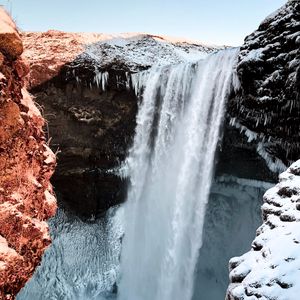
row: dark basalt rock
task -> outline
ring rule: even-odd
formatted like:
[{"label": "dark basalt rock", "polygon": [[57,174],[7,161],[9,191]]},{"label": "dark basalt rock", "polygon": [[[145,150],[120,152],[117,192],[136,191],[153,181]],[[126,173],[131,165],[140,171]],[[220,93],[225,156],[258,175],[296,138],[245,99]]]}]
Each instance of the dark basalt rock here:
[{"label": "dark basalt rock", "polygon": [[[48,122],[47,128],[49,137],[51,137],[51,148],[57,152],[58,164],[52,180],[60,205],[67,208],[84,217],[100,214],[112,206],[120,203],[125,198],[126,188],[125,181],[115,174],[114,169],[118,167],[125,157],[132,138],[135,126],[135,119],[137,108],[137,99],[133,91],[127,89],[123,79],[125,79],[125,72],[109,70],[109,77],[105,92],[95,84],[94,79],[95,73],[86,66],[80,66],[74,69],[66,65],[61,70],[58,76],[31,90],[37,101],[43,108],[45,117]],[[76,76],[80,76],[80,84],[76,80]]]},{"label": "dark basalt rock", "polygon": [[248,36],[240,50],[237,68],[237,74],[242,86],[231,98],[228,105],[228,112],[229,116],[252,131],[261,134],[256,142],[262,142],[266,151],[271,156],[279,158],[285,165],[289,165],[291,161],[298,159],[300,155],[300,139],[299,135],[300,123],[300,1],[289,1],[284,7],[264,21],[255,32]]}]

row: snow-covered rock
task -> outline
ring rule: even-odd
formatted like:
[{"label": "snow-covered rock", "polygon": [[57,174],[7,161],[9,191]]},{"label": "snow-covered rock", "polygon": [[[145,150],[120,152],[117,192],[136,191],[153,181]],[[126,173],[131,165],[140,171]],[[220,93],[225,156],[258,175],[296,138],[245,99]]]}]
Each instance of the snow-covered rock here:
[{"label": "snow-covered rock", "polygon": [[148,34],[128,34],[118,36],[102,41],[97,42],[86,46],[85,50],[74,62],[74,64],[79,63],[79,64],[91,62],[98,68],[105,69],[109,67],[116,69],[124,68],[127,71],[134,72],[148,68],[154,65],[165,65],[179,63],[187,61],[196,61],[204,58],[207,54],[215,51],[221,47],[208,46],[195,42],[193,43],[182,40],[171,39],[167,37],[150,35]]},{"label": "snow-covered rock", "polygon": [[141,33],[128,33],[116,35],[112,35],[99,33],[70,33],[53,30],[45,32],[26,32],[22,33],[22,37],[25,49],[24,56],[29,62],[31,68],[30,81],[30,86],[36,86],[54,77],[60,72],[61,68],[67,65],[71,70],[71,74],[78,73],[77,69],[87,68],[95,72],[95,74],[108,69],[121,70],[130,72],[134,72],[148,68],[155,64],[164,65],[178,63],[186,61],[195,61],[205,57],[206,55],[224,47],[210,45],[206,45],[200,42]]},{"label": "snow-covered rock", "polygon": [[262,208],[262,214],[264,223],[258,228],[257,235],[252,244],[252,249],[241,257],[236,257],[231,259],[229,264],[230,272],[230,285],[227,292],[227,300],[253,300],[257,299],[264,300],[295,300],[299,299],[300,289],[300,283],[299,279],[300,273],[300,159],[279,176],[279,183],[265,193]]}]

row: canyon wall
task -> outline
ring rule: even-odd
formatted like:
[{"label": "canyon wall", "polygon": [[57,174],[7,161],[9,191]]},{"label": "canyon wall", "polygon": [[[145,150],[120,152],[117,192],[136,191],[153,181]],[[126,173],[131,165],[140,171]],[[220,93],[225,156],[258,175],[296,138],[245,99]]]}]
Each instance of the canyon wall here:
[{"label": "canyon wall", "polygon": [[55,156],[48,145],[42,128],[45,122],[30,95],[25,88],[25,77],[30,70],[21,57],[23,47],[21,39],[13,22],[4,10],[0,7],[0,299],[14,299],[19,290],[23,287],[34,271],[39,262],[44,251],[51,242],[48,231],[47,219],[55,214],[56,208],[56,200],[53,194],[51,185],[49,181],[56,164]]}]

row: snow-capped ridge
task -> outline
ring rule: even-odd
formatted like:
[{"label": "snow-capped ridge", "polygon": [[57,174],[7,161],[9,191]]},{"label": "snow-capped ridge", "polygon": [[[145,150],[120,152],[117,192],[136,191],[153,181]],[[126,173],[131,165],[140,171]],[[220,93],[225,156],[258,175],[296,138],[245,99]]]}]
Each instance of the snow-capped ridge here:
[{"label": "snow-capped ridge", "polygon": [[85,64],[87,61],[91,64],[104,69],[108,66],[112,66],[117,69],[121,66],[125,66],[128,71],[134,72],[148,68],[154,65],[165,65],[176,64],[186,62],[195,62],[204,58],[209,54],[221,49],[225,47],[219,47],[207,45],[197,42],[191,43],[187,40],[156,35],[140,33],[127,33],[116,35],[107,35],[106,38],[102,39],[97,42],[85,45],[85,50],[77,58],[74,63]]},{"label": "snow-capped ridge", "polygon": [[227,47],[210,45],[197,41],[192,41],[187,39],[142,33],[125,33],[115,34],[93,33],[78,33],[66,32],[55,30],[49,30],[46,32],[22,32],[22,38],[25,47],[24,56],[31,66],[30,77],[30,86],[36,86],[58,75],[62,67],[68,65],[70,69],[86,68],[90,70],[94,69],[96,73],[100,71],[103,72],[109,69],[121,70],[129,72],[135,72],[146,69],[155,65],[167,65],[176,64],[184,62],[194,62],[204,58],[209,54]]}]

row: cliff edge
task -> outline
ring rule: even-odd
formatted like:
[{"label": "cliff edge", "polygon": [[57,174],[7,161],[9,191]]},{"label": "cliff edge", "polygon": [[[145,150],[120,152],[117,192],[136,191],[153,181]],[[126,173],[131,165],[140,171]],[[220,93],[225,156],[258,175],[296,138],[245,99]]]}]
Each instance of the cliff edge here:
[{"label": "cliff edge", "polygon": [[23,45],[15,25],[4,9],[0,7],[0,299],[13,299],[31,276],[39,263],[44,250],[50,243],[50,237],[48,231],[47,219],[55,214],[56,208],[56,200],[53,194],[51,185],[49,181],[56,164],[55,156],[47,145],[42,127],[45,122],[30,95],[24,87],[25,77],[28,73],[29,69],[22,59]]}]

